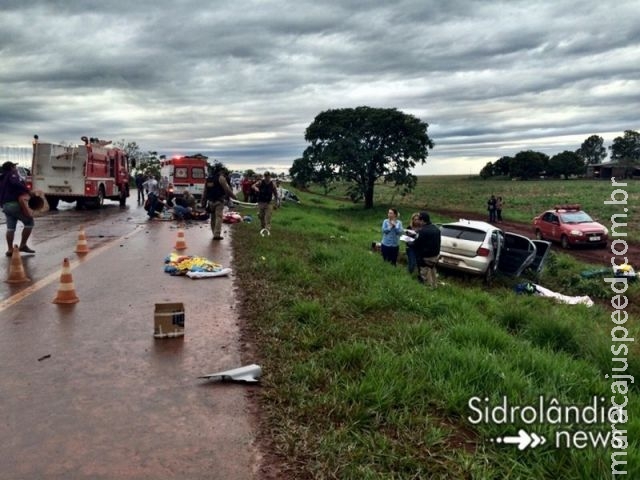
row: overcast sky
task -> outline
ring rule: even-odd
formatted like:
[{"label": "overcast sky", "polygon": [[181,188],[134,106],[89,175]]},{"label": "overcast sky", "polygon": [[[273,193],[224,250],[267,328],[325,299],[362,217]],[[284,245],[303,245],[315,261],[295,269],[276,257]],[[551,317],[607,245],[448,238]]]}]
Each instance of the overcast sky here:
[{"label": "overcast sky", "polygon": [[640,130],[640,5],[638,0],[525,0],[491,1],[451,0],[361,1],[133,0],[97,1],[1,0],[0,5],[0,156],[28,148],[35,132],[43,142],[78,144],[81,135],[136,142],[142,150],[168,155],[202,153],[225,163],[232,169],[287,170],[305,149],[304,131],[317,114],[328,109],[367,106],[399,109],[429,123],[428,133],[436,146],[414,174],[476,173],[488,162],[529,148],[552,155],[577,148],[591,134],[603,136],[606,147],[626,130]]}]

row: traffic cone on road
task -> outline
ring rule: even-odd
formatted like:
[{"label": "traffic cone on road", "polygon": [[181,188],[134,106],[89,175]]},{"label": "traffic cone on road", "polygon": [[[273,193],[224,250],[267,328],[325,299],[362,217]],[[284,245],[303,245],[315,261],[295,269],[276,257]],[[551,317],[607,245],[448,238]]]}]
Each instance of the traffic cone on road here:
[{"label": "traffic cone on road", "polygon": [[73,282],[68,258],[64,258],[62,270],[60,277],[60,283],[56,298],[53,301],[53,303],[62,304],[71,304],[79,302],[79,298],[76,295]]},{"label": "traffic cone on road", "polygon": [[183,250],[187,248],[187,247],[184,234],[184,229],[180,228],[177,233],[177,237],[175,246],[175,250]]},{"label": "traffic cone on road", "polygon": [[84,228],[81,227],[80,231],[79,232],[78,240],[75,252],[79,254],[85,254],[89,252],[89,249],[86,238]]},{"label": "traffic cone on road", "polygon": [[29,282],[30,280],[26,275],[23,267],[22,260],[20,255],[18,246],[14,245],[11,258],[8,278],[6,282],[11,284],[15,284]]}]

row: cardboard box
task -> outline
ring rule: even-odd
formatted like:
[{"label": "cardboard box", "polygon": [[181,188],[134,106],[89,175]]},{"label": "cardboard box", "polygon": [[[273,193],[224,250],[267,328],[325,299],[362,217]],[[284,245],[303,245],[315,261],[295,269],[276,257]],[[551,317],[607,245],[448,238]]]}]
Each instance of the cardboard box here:
[{"label": "cardboard box", "polygon": [[185,313],[183,303],[178,302],[176,303],[159,303],[155,304],[154,321],[154,338],[169,338],[183,336],[184,332]]}]

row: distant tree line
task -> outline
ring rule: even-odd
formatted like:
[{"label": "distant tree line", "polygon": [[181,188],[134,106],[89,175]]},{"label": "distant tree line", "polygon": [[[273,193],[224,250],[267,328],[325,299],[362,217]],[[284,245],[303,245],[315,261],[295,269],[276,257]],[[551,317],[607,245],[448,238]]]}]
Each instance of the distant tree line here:
[{"label": "distant tree line", "polygon": [[[530,150],[518,152],[515,156],[505,156],[498,159],[494,162],[489,162],[481,169],[480,176],[484,179],[495,177],[504,177],[526,179],[545,177],[566,178],[583,175],[589,165],[602,163],[607,156],[607,150],[604,146],[604,139],[597,135],[592,135],[583,142],[579,149],[573,152],[567,150],[550,157],[544,153]],[[629,174],[634,168],[640,164],[640,135],[637,131],[626,130],[623,136],[616,137],[610,147],[610,162],[623,166]]]}]

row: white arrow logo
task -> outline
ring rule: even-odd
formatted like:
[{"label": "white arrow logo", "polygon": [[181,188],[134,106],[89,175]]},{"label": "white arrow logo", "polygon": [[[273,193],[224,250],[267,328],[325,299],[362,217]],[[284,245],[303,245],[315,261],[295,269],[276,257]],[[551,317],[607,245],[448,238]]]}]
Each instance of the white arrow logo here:
[{"label": "white arrow logo", "polygon": [[530,434],[522,429],[520,429],[517,436],[511,436],[499,437],[495,439],[496,443],[514,444],[518,445],[518,449],[522,451],[523,450],[528,447],[533,448],[537,447],[538,445],[542,445],[547,442],[544,436],[533,433]]}]

